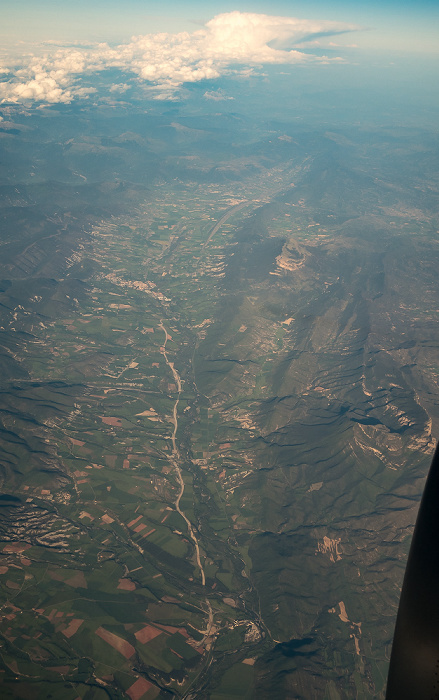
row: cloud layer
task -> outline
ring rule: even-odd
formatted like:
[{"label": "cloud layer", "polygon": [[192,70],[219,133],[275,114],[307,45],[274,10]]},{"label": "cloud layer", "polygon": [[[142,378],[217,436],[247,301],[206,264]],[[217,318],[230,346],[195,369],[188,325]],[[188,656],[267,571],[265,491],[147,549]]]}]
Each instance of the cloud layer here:
[{"label": "cloud layer", "polygon": [[151,90],[157,99],[173,99],[183,84],[213,79],[268,64],[291,64],[327,60],[303,52],[297,46],[303,47],[317,38],[355,30],[359,27],[338,22],[305,20],[236,11],[217,15],[202,28],[192,33],[185,32],[174,34],[162,33],[133,37],[129,43],[113,47],[106,44],[99,44],[92,47],[55,49],[40,56],[30,57],[26,65],[15,66],[0,84],[0,99],[4,102],[40,101],[49,103],[70,102],[76,98],[83,98],[96,91],[92,84],[94,74],[110,69],[118,69],[124,72],[123,91],[118,84],[112,90],[113,94],[127,90],[129,77]]}]

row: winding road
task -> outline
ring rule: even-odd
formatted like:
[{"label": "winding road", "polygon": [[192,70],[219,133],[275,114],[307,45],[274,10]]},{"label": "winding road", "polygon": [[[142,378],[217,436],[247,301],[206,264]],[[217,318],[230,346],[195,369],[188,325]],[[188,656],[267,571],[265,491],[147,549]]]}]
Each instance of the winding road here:
[{"label": "winding road", "polygon": [[[185,486],[178,460],[182,459],[177,445],[176,438],[178,427],[178,405],[180,400],[181,390],[181,378],[173,363],[169,361],[166,349],[167,340],[171,338],[161,320],[159,327],[165,332],[165,341],[162,347],[161,352],[167,365],[170,369],[172,373],[177,386],[177,396],[173,408],[173,413],[171,422],[173,423],[173,432],[171,436],[172,450],[169,460],[172,465],[177,477],[180,486],[180,490],[175,501],[175,507],[177,511],[186,522],[189,535],[195,547],[196,560],[200,573],[202,586],[205,587],[206,583],[205,572],[201,560],[199,543],[195,533],[191,522],[184,512],[180,507],[180,503],[185,490]],[[206,631],[202,632],[205,636],[209,636],[211,632],[213,623],[213,613],[210,601],[206,598],[206,603],[208,614],[208,621]]]}]

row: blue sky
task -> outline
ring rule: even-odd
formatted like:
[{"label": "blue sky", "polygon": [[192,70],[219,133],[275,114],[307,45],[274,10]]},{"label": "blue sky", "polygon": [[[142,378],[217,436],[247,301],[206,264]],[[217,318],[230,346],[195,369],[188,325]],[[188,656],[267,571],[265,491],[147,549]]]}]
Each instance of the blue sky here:
[{"label": "blue sky", "polygon": [[197,0],[123,0],[18,0],[2,0],[2,26],[0,32],[4,40],[8,37],[14,41],[37,41],[51,39],[75,41],[90,40],[124,41],[134,34],[162,31],[178,32],[183,30],[192,31],[195,24],[205,22],[217,14],[234,10],[313,19],[344,21],[361,25],[366,29],[356,35],[356,43],[363,49],[371,48],[430,53],[439,52],[439,1],[435,0],[309,0],[301,3],[288,0],[274,0],[269,3],[259,0],[236,2],[213,2]]},{"label": "blue sky", "polygon": [[406,101],[418,99],[420,92],[431,101],[430,95],[435,94],[439,64],[439,0],[308,0],[304,2],[274,0],[269,4],[261,0],[230,2],[159,0],[51,0],[2,0],[2,21],[0,36],[0,104],[35,102],[69,103],[77,99],[96,100],[122,100],[143,97],[155,100],[181,100],[191,86],[208,84],[206,92],[211,100],[227,99],[227,87],[234,80],[262,74],[268,69],[293,76],[302,87],[307,83],[323,91],[327,85],[385,93],[396,86]]}]

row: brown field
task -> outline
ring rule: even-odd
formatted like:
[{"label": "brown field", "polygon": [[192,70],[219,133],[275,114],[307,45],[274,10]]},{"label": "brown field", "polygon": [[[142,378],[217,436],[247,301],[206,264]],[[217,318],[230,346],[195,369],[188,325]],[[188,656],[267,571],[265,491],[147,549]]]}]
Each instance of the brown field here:
[{"label": "brown field", "polygon": [[126,694],[133,700],[139,700],[149,689],[154,687],[150,682],[143,678],[139,678],[135,683],[126,690]]},{"label": "brown field", "polygon": [[27,550],[31,548],[31,545],[27,543],[23,542],[14,542],[16,543],[11,543],[6,545],[3,549],[3,552],[8,553],[20,553]]},{"label": "brown field", "polygon": [[109,524],[115,521],[114,520],[114,519],[109,516],[108,514],[104,514],[101,519],[104,523]]},{"label": "brown field", "polygon": [[100,416],[101,419],[104,424],[116,427],[121,427],[122,425],[122,420],[116,417],[108,417]]},{"label": "brown field", "polygon": [[81,447],[85,445],[85,442],[76,439],[70,438],[69,437],[70,442],[75,446],[79,446]]},{"label": "brown field", "polygon": [[147,537],[153,533],[157,529],[153,528],[142,536],[143,538]]},{"label": "brown field", "polygon": [[73,619],[69,624],[66,629],[62,630],[62,634],[68,638],[71,638],[78,630],[81,625],[82,625],[83,621],[82,619]]},{"label": "brown field", "polygon": [[50,670],[58,673],[62,675],[69,673],[70,669],[70,667],[68,666],[58,666],[54,667],[48,667],[49,669]]},{"label": "brown field", "polygon": [[106,642],[127,659],[134,655],[135,651],[134,647],[128,642],[124,639],[108,631],[101,627],[99,627],[94,633]]},{"label": "brown field", "polygon": [[135,633],[135,636],[140,643],[145,644],[149,641],[163,633],[159,630],[154,627],[148,625]]},{"label": "brown field", "polygon": [[[157,623],[157,627],[171,634],[173,634],[180,631],[179,628],[172,626],[165,625]],[[169,596],[165,596],[163,598],[167,597]]]},{"label": "brown field", "polygon": [[136,589],[136,584],[132,581],[129,579],[125,578],[121,578],[117,587],[118,589],[123,590],[132,591]]},{"label": "brown field", "polygon": [[87,588],[87,582],[86,580],[83,572],[77,572],[74,576],[70,578],[65,581],[66,584],[75,588]]}]

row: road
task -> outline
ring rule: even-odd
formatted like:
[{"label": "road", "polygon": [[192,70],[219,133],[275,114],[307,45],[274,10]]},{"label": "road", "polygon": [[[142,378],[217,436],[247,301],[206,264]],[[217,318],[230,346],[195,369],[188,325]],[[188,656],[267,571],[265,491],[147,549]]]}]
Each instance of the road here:
[{"label": "road", "polygon": [[[169,460],[176,474],[180,489],[177,497],[175,501],[175,507],[178,512],[186,523],[189,535],[195,547],[196,560],[200,573],[202,586],[205,587],[206,583],[205,572],[201,560],[199,543],[194,531],[193,525],[179,505],[184,494],[185,486],[179,462],[181,457],[177,444],[176,436],[178,429],[178,406],[180,401],[181,389],[181,378],[173,363],[169,360],[166,348],[167,341],[171,338],[161,320],[159,327],[165,332],[165,340],[161,352],[167,365],[170,369],[173,375],[177,388],[177,397],[174,404],[172,418],[173,428],[173,432],[171,436],[172,450],[171,455]],[[210,635],[213,623],[213,613],[210,602],[206,597],[206,603],[208,615],[207,629],[201,632],[206,636]]]}]

